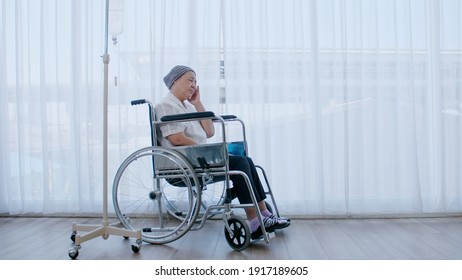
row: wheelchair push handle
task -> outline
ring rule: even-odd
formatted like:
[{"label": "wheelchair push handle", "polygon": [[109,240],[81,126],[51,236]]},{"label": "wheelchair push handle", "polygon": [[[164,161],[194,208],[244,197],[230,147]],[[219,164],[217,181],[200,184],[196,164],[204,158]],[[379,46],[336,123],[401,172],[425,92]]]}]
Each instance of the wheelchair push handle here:
[{"label": "wheelchair push handle", "polygon": [[132,100],[131,103],[132,106],[137,105],[145,104],[146,103],[146,99],[139,99],[135,100]]}]

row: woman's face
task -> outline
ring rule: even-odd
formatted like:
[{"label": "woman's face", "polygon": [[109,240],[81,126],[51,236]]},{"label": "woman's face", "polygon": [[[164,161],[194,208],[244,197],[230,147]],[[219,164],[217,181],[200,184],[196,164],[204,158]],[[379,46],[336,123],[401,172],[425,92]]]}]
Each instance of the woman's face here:
[{"label": "woman's face", "polygon": [[190,71],[188,72],[187,72],[174,82],[171,89],[172,93],[180,100],[182,101],[182,102],[191,98],[196,91],[196,76],[194,72]]}]

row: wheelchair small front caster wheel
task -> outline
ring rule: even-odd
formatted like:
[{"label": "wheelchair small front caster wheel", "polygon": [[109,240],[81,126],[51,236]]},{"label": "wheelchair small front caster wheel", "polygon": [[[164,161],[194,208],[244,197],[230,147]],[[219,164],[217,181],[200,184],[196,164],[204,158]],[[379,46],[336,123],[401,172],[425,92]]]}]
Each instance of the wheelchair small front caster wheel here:
[{"label": "wheelchair small front caster wheel", "polygon": [[227,220],[228,226],[225,225],[224,232],[226,240],[231,248],[237,251],[241,251],[246,249],[250,245],[251,237],[249,226],[247,224],[244,219],[238,216],[233,216]]}]

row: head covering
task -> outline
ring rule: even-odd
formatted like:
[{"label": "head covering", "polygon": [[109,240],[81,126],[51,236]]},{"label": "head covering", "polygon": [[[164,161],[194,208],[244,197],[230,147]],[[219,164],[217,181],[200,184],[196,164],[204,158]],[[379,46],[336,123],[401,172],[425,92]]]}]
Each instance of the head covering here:
[{"label": "head covering", "polygon": [[191,71],[195,73],[195,71],[191,68],[187,66],[180,65],[176,65],[178,66],[173,67],[169,73],[163,78],[163,80],[168,89],[172,89],[171,88],[174,82],[187,72]]}]

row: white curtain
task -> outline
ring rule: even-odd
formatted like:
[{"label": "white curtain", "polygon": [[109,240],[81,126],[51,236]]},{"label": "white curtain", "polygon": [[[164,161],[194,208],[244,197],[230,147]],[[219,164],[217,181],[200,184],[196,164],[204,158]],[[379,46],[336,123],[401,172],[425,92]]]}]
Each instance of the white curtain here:
[{"label": "white curtain", "polygon": [[[331,215],[383,215],[453,213],[462,211],[461,158],[462,120],[462,3],[458,0],[267,0],[157,0],[124,1],[123,33],[117,37],[117,45],[110,40],[109,137],[109,189],[118,166],[129,153],[149,144],[148,108],[129,106],[132,99],[145,98],[156,101],[167,93],[162,78],[174,64],[186,64],[196,69],[204,101],[208,109],[220,113],[236,114],[246,122],[251,157],[266,170],[281,211],[288,215],[324,216]],[[2,0],[0,7],[0,128],[0,213],[99,213],[102,208],[102,101],[103,1]]]}]

